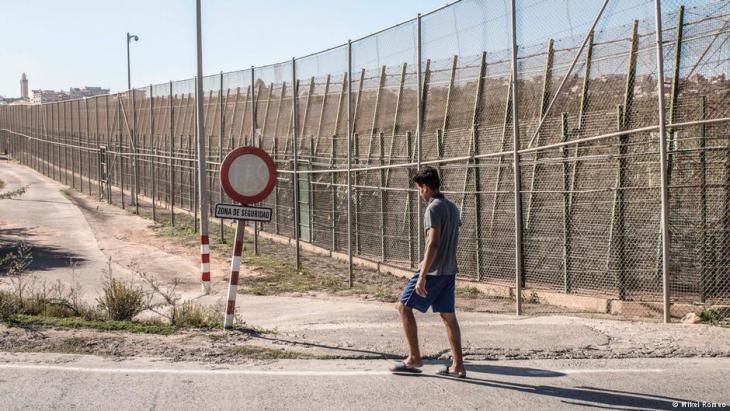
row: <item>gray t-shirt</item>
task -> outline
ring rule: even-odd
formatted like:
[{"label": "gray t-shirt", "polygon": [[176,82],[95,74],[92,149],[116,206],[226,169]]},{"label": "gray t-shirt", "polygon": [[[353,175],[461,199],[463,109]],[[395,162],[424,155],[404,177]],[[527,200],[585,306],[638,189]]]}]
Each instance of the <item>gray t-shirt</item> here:
[{"label": "gray t-shirt", "polygon": [[423,226],[426,244],[426,248],[428,248],[428,229],[434,229],[440,232],[440,240],[435,259],[429,269],[428,275],[456,275],[458,271],[456,259],[456,250],[458,239],[460,221],[458,208],[450,201],[441,195],[437,197],[432,198],[424,213]]}]

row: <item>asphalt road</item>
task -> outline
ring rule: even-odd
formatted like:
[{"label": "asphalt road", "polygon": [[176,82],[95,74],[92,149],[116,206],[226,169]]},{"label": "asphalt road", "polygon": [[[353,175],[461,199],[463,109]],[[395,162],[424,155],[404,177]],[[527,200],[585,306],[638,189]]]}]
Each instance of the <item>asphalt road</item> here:
[{"label": "asphalt road", "polygon": [[394,376],[385,371],[389,363],[385,361],[342,360],[322,361],[284,360],[233,366],[159,362],[142,359],[120,361],[98,357],[51,354],[0,354],[0,409],[9,410],[31,409],[115,409],[124,410],[155,409],[196,410],[205,409],[368,410],[411,409],[428,410],[461,409],[575,409],[587,407],[601,409],[702,409],[703,402],[730,403],[730,390],[726,387],[730,374],[730,359],[706,358],[684,359],[581,360],[540,360],[473,362],[468,365],[469,375],[465,381],[434,376],[441,364],[428,364],[421,376]]},{"label": "asphalt road", "polygon": [[75,282],[88,291],[93,292],[100,289],[104,278],[101,274],[106,267],[107,258],[99,248],[94,235],[81,210],[62,193],[64,186],[39,174],[32,169],[7,160],[0,160],[0,177],[4,182],[6,191],[27,187],[27,192],[22,196],[0,202],[0,241],[6,243],[5,247],[10,247],[16,241],[24,241],[32,247],[33,261],[28,270],[37,280],[51,284],[58,281],[69,284]]}]

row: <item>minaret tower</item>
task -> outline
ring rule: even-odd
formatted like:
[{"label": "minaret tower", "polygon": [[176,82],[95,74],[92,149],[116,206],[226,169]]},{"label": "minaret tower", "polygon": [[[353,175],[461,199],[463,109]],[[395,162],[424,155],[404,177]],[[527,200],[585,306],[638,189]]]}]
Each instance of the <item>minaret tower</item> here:
[{"label": "minaret tower", "polygon": [[21,80],[20,79],[21,89],[21,98],[26,99],[30,98],[29,97],[28,79],[27,78],[26,73],[22,73]]}]

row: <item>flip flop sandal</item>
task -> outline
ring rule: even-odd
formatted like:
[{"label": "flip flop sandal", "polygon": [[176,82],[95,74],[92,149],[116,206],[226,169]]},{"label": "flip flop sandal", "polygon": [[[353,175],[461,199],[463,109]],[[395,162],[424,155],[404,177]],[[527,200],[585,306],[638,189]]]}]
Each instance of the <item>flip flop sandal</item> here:
[{"label": "flip flop sandal", "polygon": [[457,378],[461,379],[466,378],[466,373],[465,371],[461,372],[453,372],[449,371],[450,366],[448,364],[445,368],[435,373],[438,374],[436,375],[448,377]]},{"label": "flip flop sandal", "polygon": [[388,370],[391,372],[397,374],[419,374],[423,372],[419,369],[414,367],[410,367],[405,364],[404,362],[400,362],[395,365]]}]

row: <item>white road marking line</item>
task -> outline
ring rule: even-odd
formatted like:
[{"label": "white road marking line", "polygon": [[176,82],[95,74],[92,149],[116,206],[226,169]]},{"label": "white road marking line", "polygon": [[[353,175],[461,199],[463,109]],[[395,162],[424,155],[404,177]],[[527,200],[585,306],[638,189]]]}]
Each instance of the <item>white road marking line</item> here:
[{"label": "white road marking line", "polygon": [[231,369],[175,369],[153,368],[113,368],[60,366],[52,365],[12,364],[0,364],[0,369],[38,370],[47,371],[56,371],[90,373],[129,374],[207,374],[230,375],[252,375],[275,376],[360,376],[391,375],[390,371],[366,370],[338,371],[331,370],[321,371],[287,370],[278,371],[272,370],[253,370]]},{"label": "white road marking line", "polygon": [[[261,370],[239,369],[177,369],[155,368],[119,368],[85,367],[28,364],[0,364],[0,369],[34,370],[91,373],[126,374],[197,374],[242,375],[279,376],[371,376],[393,375],[388,370],[350,370],[346,371],[328,370],[319,371],[311,370]],[[553,375],[557,373],[566,374],[615,373],[663,373],[664,369],[563,369],[561,370],[528,370],[527,374],[538,376],[543,375]],[[487,372],[483,374],[491,374]]]}]

